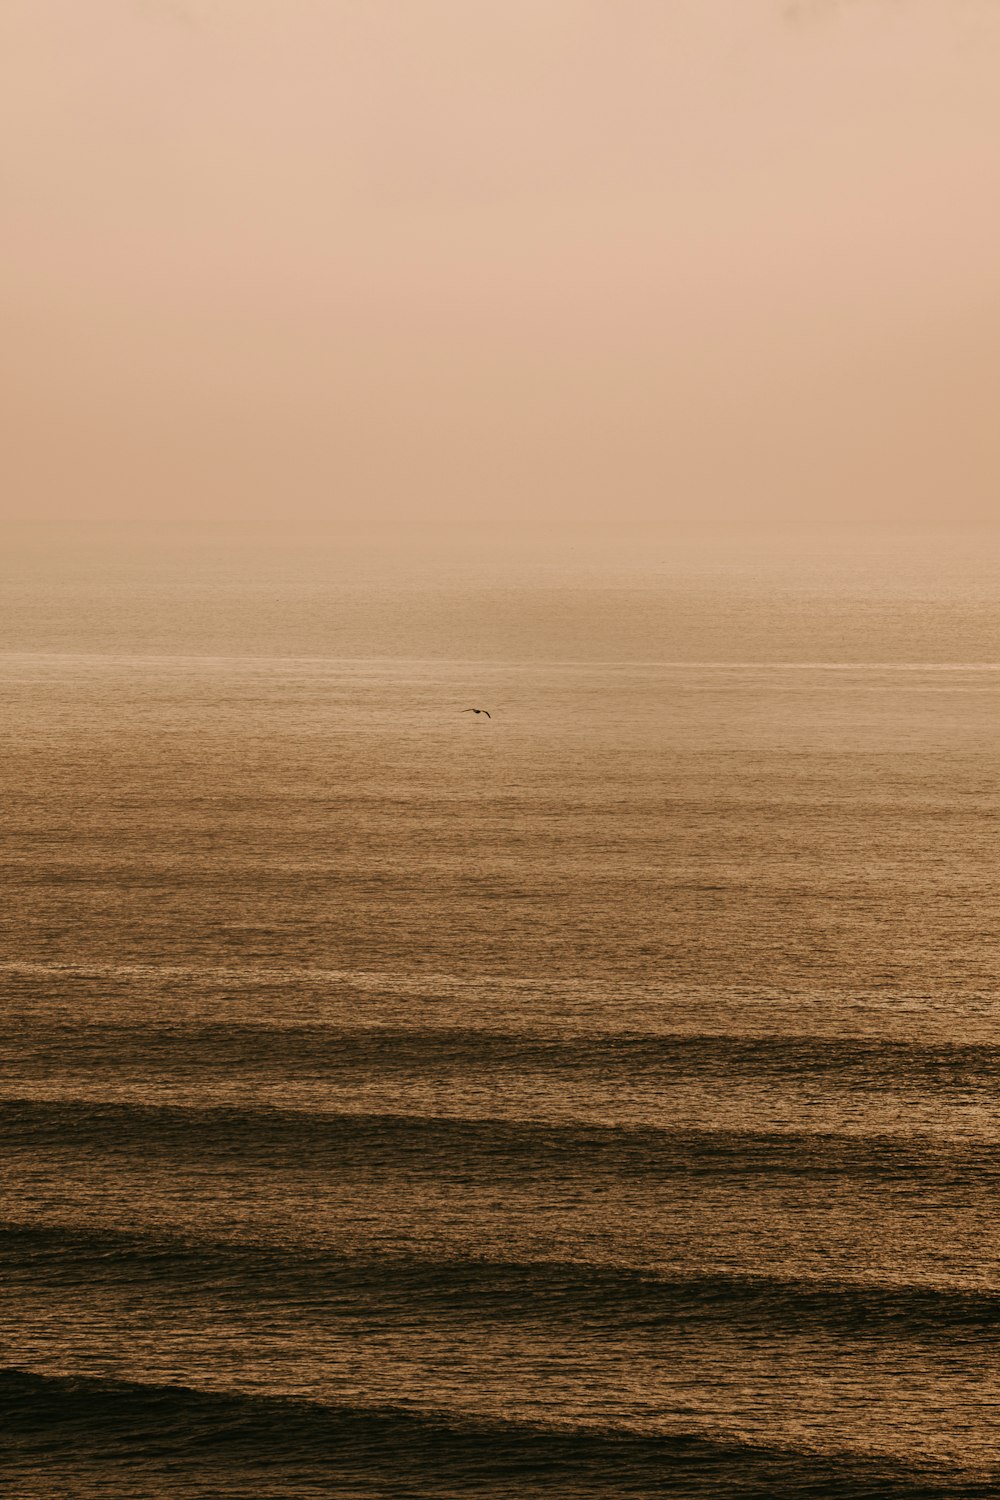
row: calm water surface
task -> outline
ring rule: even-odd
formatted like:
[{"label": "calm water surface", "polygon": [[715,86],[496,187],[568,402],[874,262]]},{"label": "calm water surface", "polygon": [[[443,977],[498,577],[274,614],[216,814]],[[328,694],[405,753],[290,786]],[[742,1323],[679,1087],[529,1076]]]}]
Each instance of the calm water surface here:
[{"label": "calm water surface", "polygon": [[0,986],[4,1469],[18,1500],[337,1496],[985,1496],[1000,1493],[1000,1332],[997,717],[1000,657],[989,585],[927,589],[928,571],[876,589],[865,575],[816,572],[799,584],[589,571],[572,568],[380,590],[360,571],[323,590],[321,563],[233,578],[219,568],[19,575],[0,670],[5,711]]}]

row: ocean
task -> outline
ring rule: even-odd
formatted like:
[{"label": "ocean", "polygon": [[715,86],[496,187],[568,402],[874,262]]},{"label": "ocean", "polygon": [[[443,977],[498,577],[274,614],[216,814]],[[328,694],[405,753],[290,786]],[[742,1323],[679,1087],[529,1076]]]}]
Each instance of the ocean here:
[{"label": "ocean", "polygon": [[800,558],[603,549],[439,558],[423,553],[156,549],[115,557],[24,549],[6,566],[0,621],[3,746],[0,1134],[2,1138],[0,1476],[13,1500],[291,1500],[295,1497],[955,1497],[1000,1495],[1000,1095],[997,567],[978,549]]}]

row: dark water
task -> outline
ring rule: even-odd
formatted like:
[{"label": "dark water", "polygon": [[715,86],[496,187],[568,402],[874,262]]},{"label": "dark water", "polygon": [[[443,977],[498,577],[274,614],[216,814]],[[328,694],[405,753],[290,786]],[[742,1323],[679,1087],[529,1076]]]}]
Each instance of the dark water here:
[{"label": "dark water", "polygon": [[[371,657],[195,650],[207,627],[184,613],[135,651],[89,634],[73,651],[64,599],[0,660],[5,704],[0,1132],[3,1146],[2,1475],[17,1500],[323,1496],[981,1496],[1000,1494],[1000,1335],[997,672],[982,649],[983,613],[924,665],[905,660],[905,629],[879,637],[887,663],[838,662],[834,627],[770,662],[653,664],[570,651],[553,596],[525,593],[504,624],[506,660]],[[601,624],[625,639],[661,606],[603,590]],[[489,723],[459,712],[470,701],[492,708]]]}]

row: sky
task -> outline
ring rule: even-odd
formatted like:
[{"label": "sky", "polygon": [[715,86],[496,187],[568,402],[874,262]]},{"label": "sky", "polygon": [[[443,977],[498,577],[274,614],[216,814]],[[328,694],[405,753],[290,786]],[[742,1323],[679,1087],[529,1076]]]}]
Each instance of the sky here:
[{"label": "sky", "polygon": [[930,529],[991,525],[1000,513],[1000,3],[974,0],[7,0],[0,9],[2,422],[0,507],[12,519],[321,529],[384,526],[766,528],[863,525]]}]

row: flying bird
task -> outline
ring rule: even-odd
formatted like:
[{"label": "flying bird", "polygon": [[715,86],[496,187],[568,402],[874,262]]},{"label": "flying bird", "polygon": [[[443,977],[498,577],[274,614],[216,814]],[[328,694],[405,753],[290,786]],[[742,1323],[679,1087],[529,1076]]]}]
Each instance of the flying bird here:
[{"label": "flying bird", "polygon": [[466,712],[472,712],[477,715],[482,714],[491,719],[491,715],[488,710],[476,707],[470,707],[461,711]]}]

